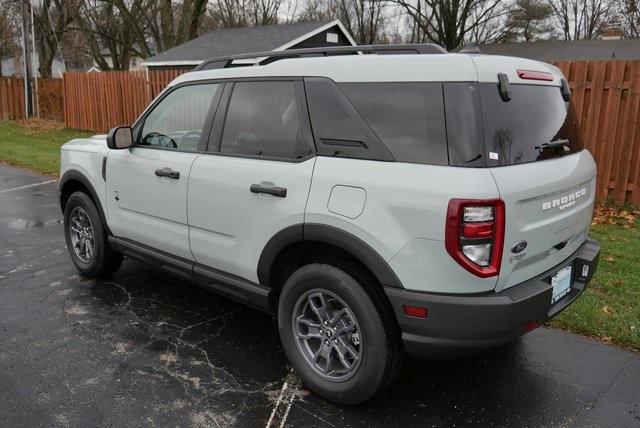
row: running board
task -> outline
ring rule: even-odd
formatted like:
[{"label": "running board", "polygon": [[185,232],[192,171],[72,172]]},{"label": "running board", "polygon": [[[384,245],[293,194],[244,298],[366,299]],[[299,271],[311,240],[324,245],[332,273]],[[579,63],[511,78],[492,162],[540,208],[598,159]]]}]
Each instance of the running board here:
[{"label": "running board", "polygon": [[108,240],[113,249],[125,255],[148,264],[175,276],[240,302],[251,306],[271,314],[272,312],[269,302],[269,289],[240,277],[199,264],[164,252],[130,240],[109,236]]}]

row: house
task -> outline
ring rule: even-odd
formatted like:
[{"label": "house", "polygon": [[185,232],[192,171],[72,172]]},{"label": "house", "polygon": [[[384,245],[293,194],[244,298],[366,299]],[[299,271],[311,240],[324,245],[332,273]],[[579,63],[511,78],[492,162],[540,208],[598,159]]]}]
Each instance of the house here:
[{"label": "house", "polygon": [[[129,71],[136,71],[144,69],[144,60],[141,56],[135,55],[131,55],[129,62]],[[100,55],[111,70],[113,67],[113,61],[110,50],[106,48],[100,49]],[[85,72],[98,72],[102,71],[98,63],[97,63],[94,58],[92,66]],[[152,53],[156,53],[156,48],[154,43],[148,43],[148,46]]]},{"label": "house", "polygon": [[[0,69],[2,77],[24,77],[24,69],[23,56],[22,52],[5,56],[0,59]],[[57,78],[61,78],[66,69],[65,64],[60,56],[53,59],[52,68],[52,77]],[[37,73],[37,77],[41,77],[39,71],[37,71],[39,65],[39,61],[37,53],[32,58],[35,65],[32,62],[32,67],[34,67]]]},{"label": "house", "polygon": [[339,20],[323,22],[306,22],[249,27],[227,28],[213,31],[149,58],[142,64],[151,69],[191,69],[207,59],[238,54],[276,50],[333,46],[352,46],[357,44]]},{"label": "house", "polygon": [[590,40],[568,41],[553,40],[522,43],[510,43],[479,45],[480,53],[487,54],[520,57],[539,60],[547,62],[560,61],[627,60],[640,59],[640,39],[608,39],[604,40]]}]

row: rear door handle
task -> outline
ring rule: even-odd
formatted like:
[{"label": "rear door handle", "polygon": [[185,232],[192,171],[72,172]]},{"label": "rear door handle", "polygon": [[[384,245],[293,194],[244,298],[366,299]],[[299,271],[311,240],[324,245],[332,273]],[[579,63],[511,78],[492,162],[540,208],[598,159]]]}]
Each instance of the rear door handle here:
[{"label": "rear door handle", "polygon": [[165,167],[165,168],[155,170],[155,175],[159,177],[166,177],[168,178],[177,180],[180,176],[180,172]]},{"label": "rear door handle", "polygon": [[282,187],[270,186],[266,186],[258,184],[252,184],[250,187],[250,191],[253,193],[262,193],[284,198],[287,194],[287,189]]}]

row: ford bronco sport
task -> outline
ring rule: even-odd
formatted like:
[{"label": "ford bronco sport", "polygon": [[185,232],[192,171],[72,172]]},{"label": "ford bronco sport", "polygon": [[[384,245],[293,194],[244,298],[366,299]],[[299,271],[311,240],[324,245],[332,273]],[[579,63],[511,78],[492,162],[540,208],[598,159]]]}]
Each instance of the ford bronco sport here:
[{"label": "ford bronco sport", "polygon": [[70,141],[62,147],[60,191],[67,244],[74,264],[88,278],[115,273],[126,255],[275,315],[283,348],[293,368],[309,388],[327,399],[350,405],[368,400],[396,378],[404,353],[435,358],[491,347],[511,341],[562,311],[581,294],[595,271],[600,246],[588,237],[594,202],[596,170],[591,154],[583,148],[567,82],[556,67],[532,60],[471,54],[450,54],[433,45],[322,48],[262,53],[207,60],[193,71],[174,79],[131,127],[116,127],[108,135]]}]

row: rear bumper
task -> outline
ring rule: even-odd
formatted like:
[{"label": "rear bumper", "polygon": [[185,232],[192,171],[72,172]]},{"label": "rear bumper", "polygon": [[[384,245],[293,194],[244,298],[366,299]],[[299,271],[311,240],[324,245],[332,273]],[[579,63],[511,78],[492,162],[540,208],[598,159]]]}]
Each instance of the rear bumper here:
[{"label": "rear bumper", "polygon": [[[485,348],[493,347],[512,340],[526,332],[526,325],[533,321],[543,322],[555,316],[572,303],[584,290],[591,279],[598,263],[600,248],[599,243],[588,239],[577,251],[564,261],[541,275],[497,293],[489,293],[477,295],[452,295],[432,294],[389,288],[385,288],[400,326],[405,350],[410,355],[432,358],[441,358]],[[552,305],[551,301],[552,295],[551,276],[561,269],[569,265],[573,266],[570,292]],[[428,308],[428,317],[424,319],[410,317],[404,314],[403,305],[419,306]],[[581,276],[585,265],[589,267],[587,277]]]}]

